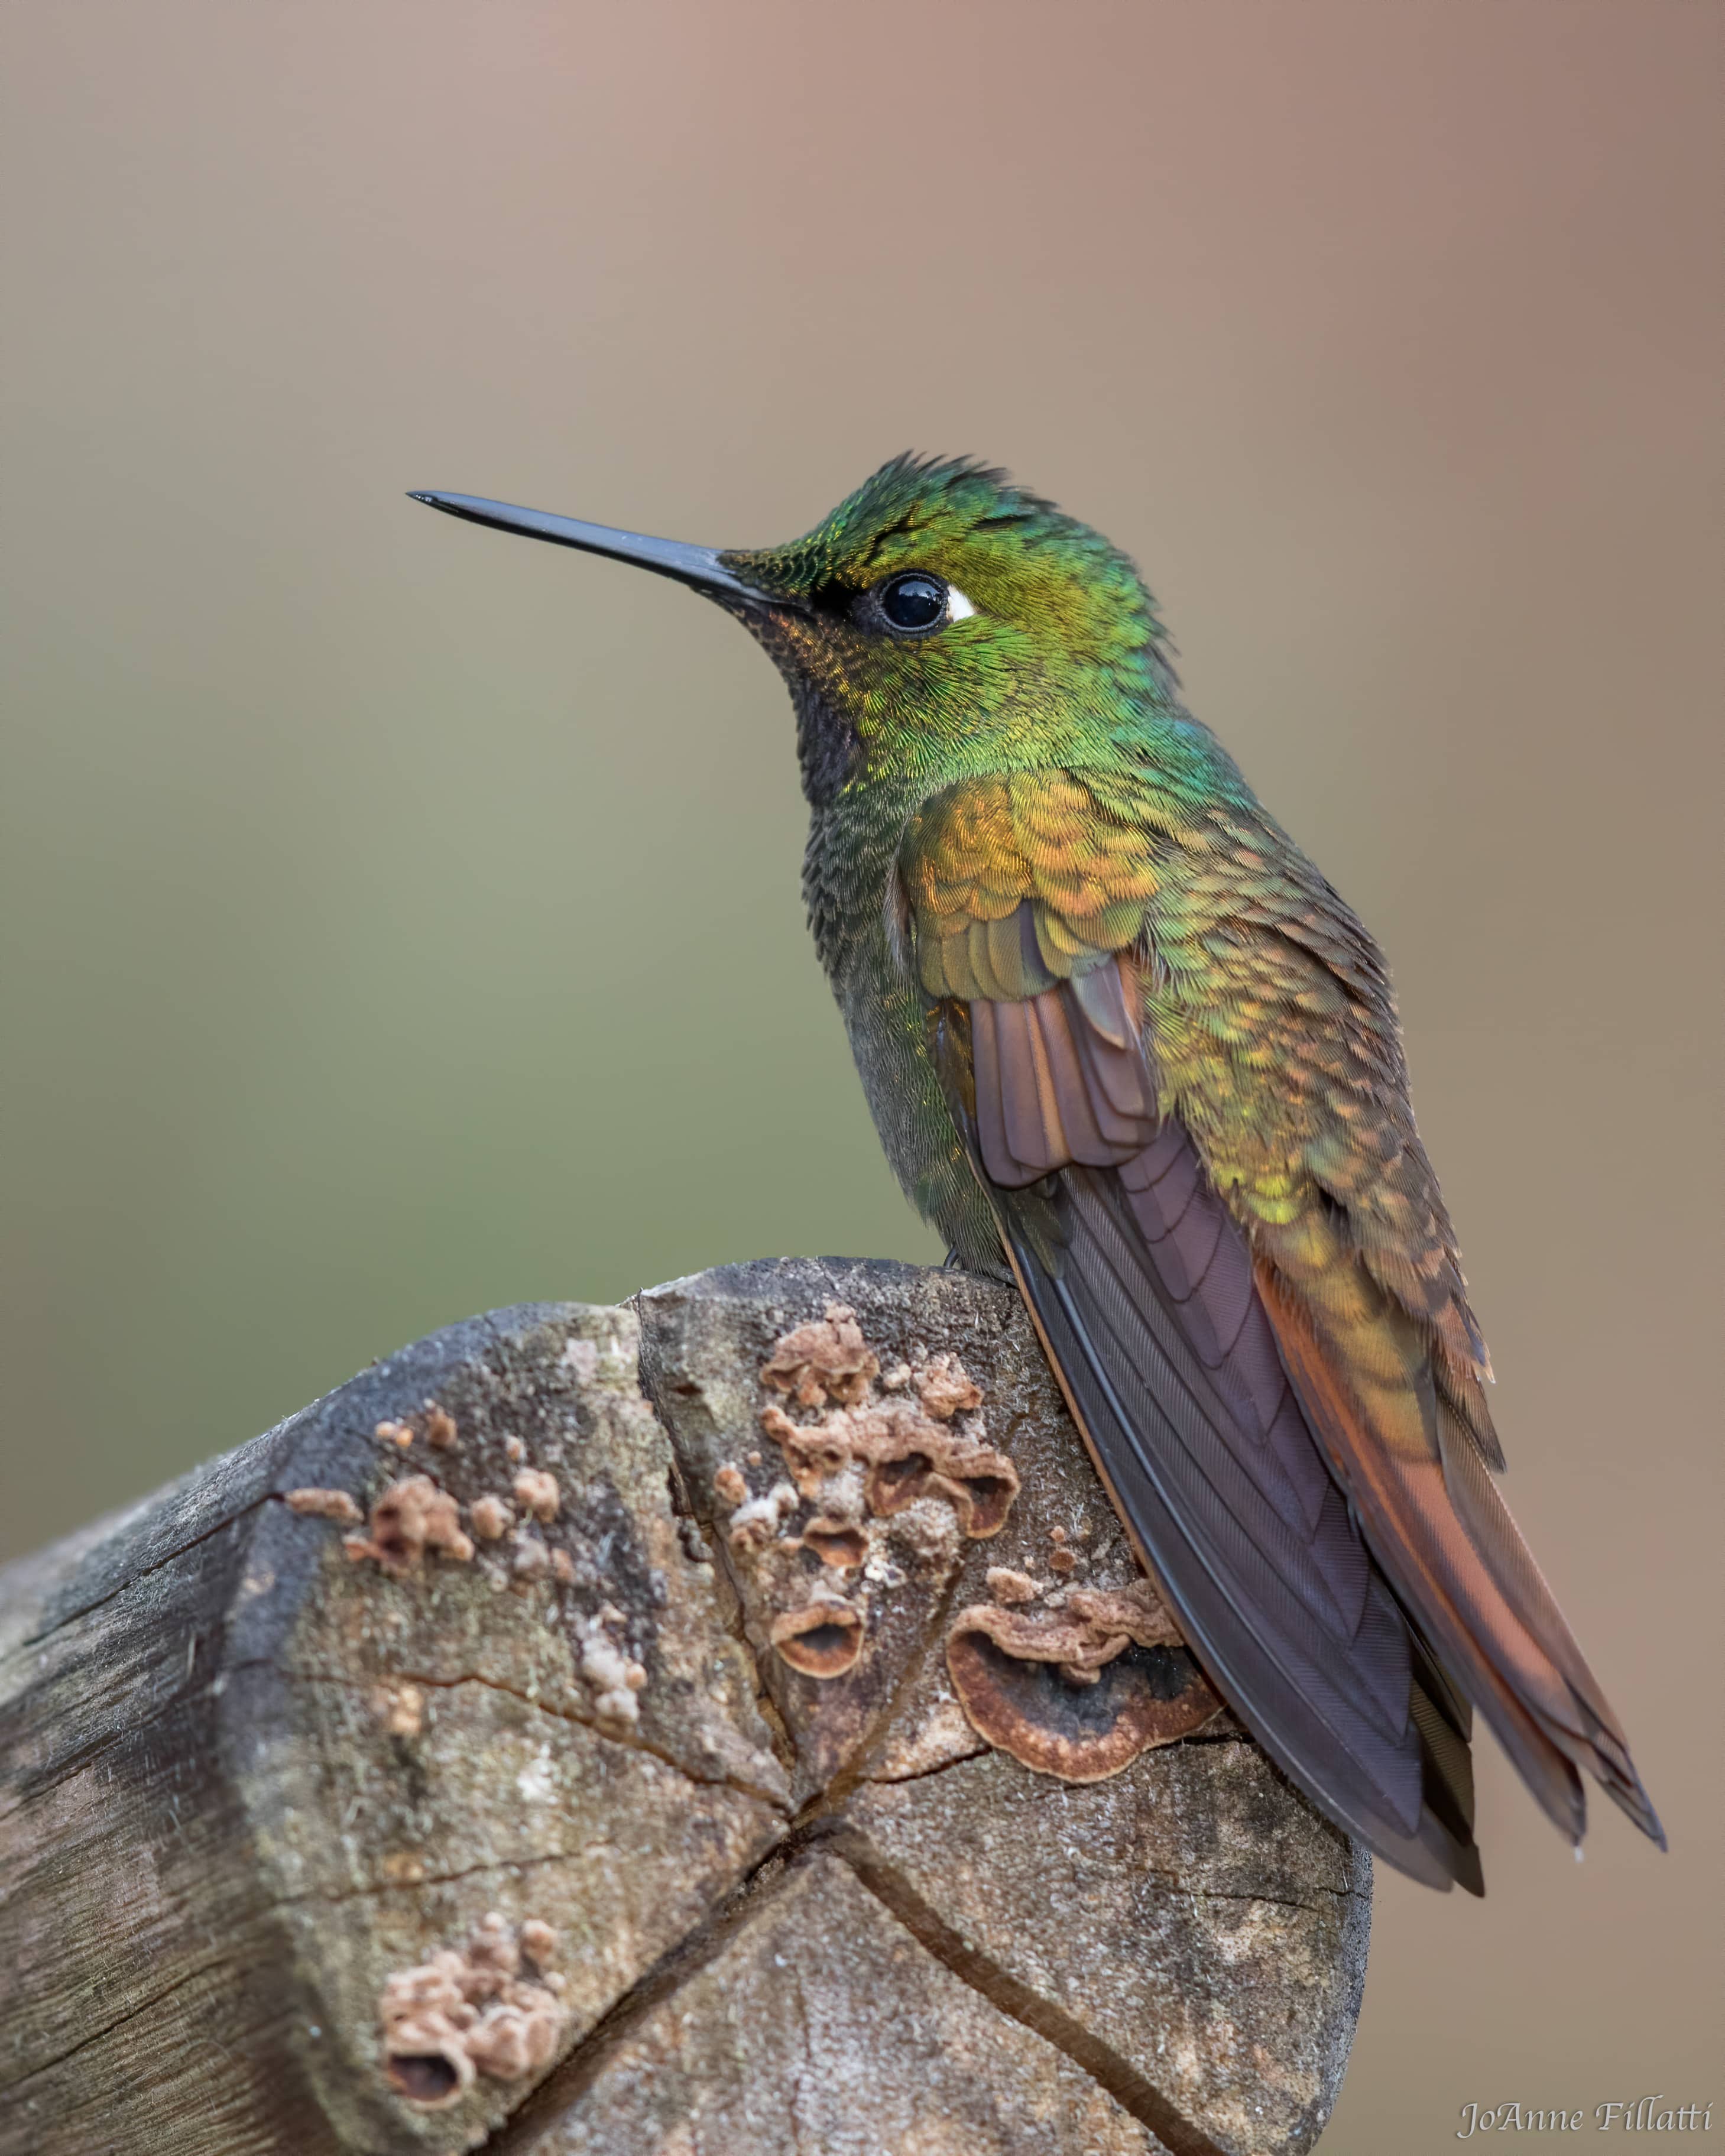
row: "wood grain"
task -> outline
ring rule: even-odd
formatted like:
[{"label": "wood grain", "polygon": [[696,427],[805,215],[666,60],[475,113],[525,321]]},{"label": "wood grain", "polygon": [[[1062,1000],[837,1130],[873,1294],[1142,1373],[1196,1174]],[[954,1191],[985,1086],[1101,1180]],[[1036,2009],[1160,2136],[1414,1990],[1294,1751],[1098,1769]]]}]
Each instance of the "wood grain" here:
[{"label": "wood grain", "polygon": [[[501,2150],[513,2156],[799,2156],[1154,2151],[1250,2156],[1310,2148],[1334,2101],[1358,2007],[1369,1912],[1369,1869],[1196,1689],[1198,1735],[1145,1750],[1112,1778],[1081,1786],[1029,1772],[967,1721],[943,1654],[954,1618],[995,1595],[1076,1637],[1068,1594],[1125,1589],[1137,1573],[1012,1293],[987,1281],[896,1265],[790,1260],[701,1275],[614,1308],[528,1306],[449,1328],[368,1370],[275,1430],[0,1577],[0,2156]],[[851,1312],[872,1363],[821,1384],[761,1374],[779,1342],[836,1305]],[[1096,1712],[1092,1674],[1037,1665],[1025,1697],[1060,1713]],[[777,1441],[762,1421],[773,1407],[807,1438]]]}]

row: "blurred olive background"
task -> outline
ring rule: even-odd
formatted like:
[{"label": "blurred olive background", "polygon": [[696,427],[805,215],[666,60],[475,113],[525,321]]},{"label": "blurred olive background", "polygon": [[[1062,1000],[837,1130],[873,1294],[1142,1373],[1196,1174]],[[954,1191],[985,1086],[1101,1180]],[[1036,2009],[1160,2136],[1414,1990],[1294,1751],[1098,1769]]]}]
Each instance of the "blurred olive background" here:
[{"label": "blurred olive background", "polygon": [[1605,1806],[1580,1870],[1483,1745],[1484,1907],[1383,1881],[1363,2032],[1325,2156],[1448,2148],[1463,2103],[1725,2099],[1704,2035],[1717,2011],[1718,1386],[1717,572],[1720,9],[1701,0],[1135,0],[1132,5],[448,4],[13,0],[6,18],[4,1040],[4,1547],[17,1552],[257,1431],[384,1351],[469,1312],[531,1296],[603,1298],[717,1261],[793,1250],[938,1256],[887,1176],[799,916],[801,819],[786,697],[764,660],[716,610],[628,570],[454,525],[405,501],[408,487],[450,486],[717,544],[788,537],[901,448],[985,453],[1127,545],[1165,603],[1195,705],[1385,942],[1397,969],[1421,1107],[1497,1358],[1513,1502],[1631,1731],[1675,1845],[1661,1860]]}]

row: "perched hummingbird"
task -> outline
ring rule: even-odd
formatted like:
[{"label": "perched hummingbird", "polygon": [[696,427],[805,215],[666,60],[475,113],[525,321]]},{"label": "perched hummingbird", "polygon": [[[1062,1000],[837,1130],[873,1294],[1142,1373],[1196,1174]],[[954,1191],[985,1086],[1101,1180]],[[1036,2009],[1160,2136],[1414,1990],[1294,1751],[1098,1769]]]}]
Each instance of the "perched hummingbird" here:
[{"label": "perched hummingbird", "polygon": [[750,629],[788,682],[811,824],[803,878],[809,917],[886,1153],[907,1194],[966,1267],[1014,1277],[1110,1497],[1209,1677],[1272,1757],[1332,1820],[1400,1870],[1434,1887],[1484,1891],[1473,1826],[1470,1703],[1483,1714],[1544,1811],[1578,1845],[1586,1827],[1582,1768],[1663,1846],[1622,1732],[1493,1482],[1503,1462],[1483,1389],[1490,1371],[1437,1181],[1417,1132],[1385,961],[1362,923],[1261,805],[1216,737],[1184,707],[1154,603],[1132,562],[1102,537],[991,469],[900,457],[801,538],[778,548],[716,552],[454,494],[413,496],[459,517],[636,563],[705,593]]}]

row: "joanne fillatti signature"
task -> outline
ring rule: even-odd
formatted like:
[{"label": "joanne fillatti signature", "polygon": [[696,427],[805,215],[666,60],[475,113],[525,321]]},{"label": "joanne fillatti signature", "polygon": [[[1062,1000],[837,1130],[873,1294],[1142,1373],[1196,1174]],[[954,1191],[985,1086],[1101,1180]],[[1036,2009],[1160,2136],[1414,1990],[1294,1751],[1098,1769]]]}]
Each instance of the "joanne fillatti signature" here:
[{"label": "joanne fillatti signature", "polygon": [[1455,2137],[1461,2141],[1489,2132],[1558,2133],[1599,2132],[1658,2133],[1712,2132],[1712,2103],[1671,2104],[1662,2092],[1627,2102],[1606,2102],[1588,2109],[1538,2107],[1510,2102],[1490,2107],[1471,2102],[1461,2107],[1461,2126]]}]

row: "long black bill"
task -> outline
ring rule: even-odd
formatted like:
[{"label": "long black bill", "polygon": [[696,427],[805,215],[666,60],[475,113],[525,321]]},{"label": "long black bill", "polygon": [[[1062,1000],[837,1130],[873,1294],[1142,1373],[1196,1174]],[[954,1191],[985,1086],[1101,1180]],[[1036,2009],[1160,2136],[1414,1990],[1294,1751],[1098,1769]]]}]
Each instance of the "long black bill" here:
[{"label": "long black bill", "polygon": [[757,607],[773,603],[768,595],[745,582],[723,565],[716,549],[630,532],[484,498],[445,492],[413,491],[409,497],[453,516],[498,529],[622,560],[675,579],[719,598]]}]

